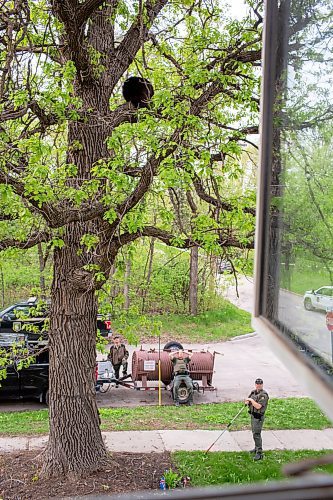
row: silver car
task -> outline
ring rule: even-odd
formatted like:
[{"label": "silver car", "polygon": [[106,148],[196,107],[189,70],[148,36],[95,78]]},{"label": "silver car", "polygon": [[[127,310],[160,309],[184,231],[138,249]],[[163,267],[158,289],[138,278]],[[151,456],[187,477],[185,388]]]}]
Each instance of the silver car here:
[{"label": "silver car", "polygon": [[333,310],[333,286],[325,286],[316,290],[306,291],[304,295],[304,301],[303,301],[305,309],[309,311],[317,309],[326,311]]}]

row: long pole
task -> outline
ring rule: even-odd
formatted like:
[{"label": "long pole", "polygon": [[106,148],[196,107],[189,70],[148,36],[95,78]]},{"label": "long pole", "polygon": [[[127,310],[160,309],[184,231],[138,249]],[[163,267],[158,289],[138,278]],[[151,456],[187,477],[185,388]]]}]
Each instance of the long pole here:
[{"label": "long pole", "polygon": [[205,453],[208,453],[211,449],[222,436],[230,427],[232,424],[241,413],[246,407],[246,405],[239,410],[239,411],[228,424],[227,426],[218,437],[206,451]]},{"label": "long pole", "polygon": [[159,337],[159,352],[158,369],[158,399],[159,405],[160,407],[162,403],[161,398],[161,365],[160,354],[160,350],[161,346],[160,345],[161,341],[160,340],[160,335]]}]

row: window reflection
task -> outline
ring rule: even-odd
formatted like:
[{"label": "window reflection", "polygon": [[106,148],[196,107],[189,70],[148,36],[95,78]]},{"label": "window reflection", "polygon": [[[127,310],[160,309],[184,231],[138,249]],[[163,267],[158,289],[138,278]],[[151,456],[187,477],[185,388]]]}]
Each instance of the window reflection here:
[{"label": "window reflection", "polygon": [[[333,310],[333,110],[333,45],[332,41],[333,1],[304,1],[280,2],[279,50],[277,60],[276,90],[273,147],[273,171],[271,189],[270,253],[271,257],[268,280],[270,305],[267,314],[280,328],[284,326],[303,345],[316,353],[329,365],[333,366],[333,335],[326,325],[326,313]],[[278,296],[274,294],[278,288]]]}]

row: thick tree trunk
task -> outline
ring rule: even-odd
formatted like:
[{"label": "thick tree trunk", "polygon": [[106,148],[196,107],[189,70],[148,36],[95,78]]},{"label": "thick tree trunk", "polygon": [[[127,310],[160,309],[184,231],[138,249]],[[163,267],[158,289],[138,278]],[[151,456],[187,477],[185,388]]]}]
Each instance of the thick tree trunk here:
[{"label": "thick tree trunk", "polygon": [[[99,419],[95,393],[95,385],[97,302],[95,295],[96,286],[93,273],[85,268],[93,263],[107,276],[113,263],[106,260],[108,238],[103,220],[95,219],[87,222],[75,222],[67,225],[63,235],[64,246],[55,250],[54,257],[54,275],[51,293],[51,306],[49,340],[50,357],[49,394],[49,412],[50,428],[49,441],[43,457],[42,473],[49,475],[79,475],[99,470],[107,460],[107,453],[99,426]],[[75,187],[79,188],[84,181],[91,179],[91,165],[101,157],[107,157],[108,153],[106,143],[107,129],[93,117],[85,123],[76,122],[70,123],[68,138],[69,146],[77,141],[81,144],[81,148],[69,148],[68,160],[79,168]],[[84,103],[97,109],[102,107],[104,111],[108,108],[107,96],[102,87],[86,89],[82,95]],[[85,234],[98,235],[99,242],[95,250],[91,252],[84,244],[82,239]]]},{"label": "thick tree trunk", "polygon": [[190,314],[194,316],[198,314],[198,248],[199,247],[195,246],[191,248],[190,261],[190,276],[189,299],[189,310]]},{"label": "thick tree trunk", "polygon": [[[50,424],[49,442],[43,458],[43,472],[49,475],[64,474],[80,474],[98,470],[107,459],[107,452],[101,435],[95,394],[96,332],[97,304],[93,287],[89,286],[89,274],[78,270],[78,258],[73,239],[72,244],[55,251],[54,266],[54,278],[52,286],[52,304],[49,340],[50,354],[49,414]],[[74,224],[67,231],[72,236],[78,234]]]}]

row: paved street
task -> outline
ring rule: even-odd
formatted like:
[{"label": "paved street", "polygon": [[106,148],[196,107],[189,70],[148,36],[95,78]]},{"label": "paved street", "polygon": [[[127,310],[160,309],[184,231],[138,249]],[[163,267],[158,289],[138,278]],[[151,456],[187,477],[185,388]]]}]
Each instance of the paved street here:
[{"label": "paved street", "polygon": [[[328,363],[332,363],[332,341],[333,335],[327,330],[325,313],[320,311],[306,311],[303,305],[303,297],[285,290],[281,290],[279,298],[279,319],[292,331],[298,334],[299,338],[309,345],[315,351],[323,357]],[[226,291],[226,297],[239,307],[249,312],[253,311],[254,284],[251,278],[242,277],[239,281],[239,298],[236,294],[236,290],[234,286],[229,286]]]},{"label": "paved street", "polygon": [[281,290],[280,294],[279,311],[279,316],[281,320],[307,344],[315,351],[323,357],[328,363],[332,363],[332,334],[328,330],[326,326],[326,319],[325,312],[319,311],[306,311],[303,305],[303,297]]}]

